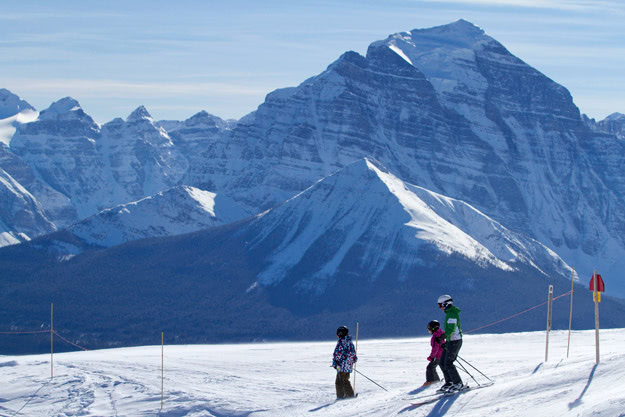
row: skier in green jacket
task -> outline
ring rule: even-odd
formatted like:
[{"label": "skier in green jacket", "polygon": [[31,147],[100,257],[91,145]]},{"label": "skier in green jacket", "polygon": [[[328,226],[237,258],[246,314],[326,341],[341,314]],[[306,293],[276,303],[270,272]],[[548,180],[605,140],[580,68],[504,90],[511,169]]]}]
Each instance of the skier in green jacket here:
[{"label": "skier in green jacket", "polygon": [[441,295],[438,299],[438,306],[445,314],[444,328],[446,340],[440,362],[443,372],[445,380],[445,384],[438,390],[441,392],[456,392],[462,390],[464,386],[460,376],[454,364],[462,344],[462,333],[459,313],[460,309],[453,305],[453,301],[451,295]]}]

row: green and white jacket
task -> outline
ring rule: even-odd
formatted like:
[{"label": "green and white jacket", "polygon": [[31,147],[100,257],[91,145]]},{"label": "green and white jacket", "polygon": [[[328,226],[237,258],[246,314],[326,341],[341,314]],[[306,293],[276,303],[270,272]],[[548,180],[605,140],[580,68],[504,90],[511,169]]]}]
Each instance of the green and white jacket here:
[{"label": "green and white jacket", "polygon": [[453,341],[462,339],[462,334],[460,318],[459,313],[460,313],[460,309],[453,305],[445,310],[445,320],[444,327],[445,331],[446,341]]}]

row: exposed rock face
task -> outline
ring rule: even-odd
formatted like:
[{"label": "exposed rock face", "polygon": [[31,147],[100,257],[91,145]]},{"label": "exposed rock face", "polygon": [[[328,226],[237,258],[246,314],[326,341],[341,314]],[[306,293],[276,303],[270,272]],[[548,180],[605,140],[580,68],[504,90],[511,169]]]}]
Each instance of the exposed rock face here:
[{"label": "exposed rock face", "polygon": [[102,174],[103,164],[97,153],[96,141],[100,135],[100,128],[80,107],[77,101],[68,97],[54,103],[47,109],[41,112],[38,120],[20,126],[11,141],[11,151],[33,168],[39,178],[53,189],[69,198],[81,218],[89,211],[88,207],[93,210],[99,203],[89,198],[102,187]]},{"label": "exposed rock face", "polygon": [[188,169],[182,183],[207,190],[216,190],[216,177],[222,176],[217,167],[223,166],[227,157],[225,150],[231,130],[237,123],[233,121],[226,121],[202,111],[186,120],[177,124],[165,123],[169,127],[168,131],[176,147],[188,160]]},{"label": "exposed rock face", "polygon": [[125,122],[120,119],[116,119],[102,126],[102,137],[98,144],[100,153],[104,161],[106,174],[111,176],[120,196],[111,201],[107,201],[103,208],[139,199],[167,189],[179,183],[188,166],[187,161],[175,147],[171,139],[165,130],[157,126],[145,108],[141,106],[130,115]]},{"label": "exposed rock face", "polygon": [[[65,195],[57,191],[40,178],[34,168],[21,158],[13,153],[8,147],[0,142],[0,166],[27,190],[41,204],[41,208],[45,211],[46,217],[52,221],[59,228],[68,226],[79,220],[76,211],[70,199]],[[16,231],[21,231],[17,225],[13,225]]]},{"label": "exposed rock face", "polygon": [[597,128],[602,131],[616,136],[621,139],[625,139],[625,114],[619,113],[613,113],[601,121],[596,124]]},{"label": "exposed rock face", "polygon": [[55,190],[68,197],[77,213],[75,221],[93,214],[105,208],[135,200],[168,188],[178,183],[187,168],[186,160],[178,153],[166,132],[155,125],[145,108],[141,107],[134,111],[125,122],[118,118],[101,127],[85,114],[78,103],[69,97],[55,103],[41,113],[37,121],[21,125],[11,141],[11,150],[31,167],[43,181]]}]

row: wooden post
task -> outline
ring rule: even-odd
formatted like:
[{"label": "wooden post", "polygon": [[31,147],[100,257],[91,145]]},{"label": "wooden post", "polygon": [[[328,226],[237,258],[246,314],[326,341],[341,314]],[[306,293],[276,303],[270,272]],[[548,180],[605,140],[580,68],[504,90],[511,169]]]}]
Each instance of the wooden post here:
[{"label": "wooden post", "polygon": [[548,360],[549,335],[551,329],[552,315],[552,311],[553,289],[553,285],[549,285],[548,304],[547,326],[546,333],[546,343],[545,358],[545,362],[549,361]]},{"label": "wooden post", "polygon": [[[357,357],[358,342],[359,324],[357,321],[356,338],[356,340],[355,351]],[[353,389],[355,394],[356,392],[356,375],[357,375],[355,371],[356,367],[356,363],[354,363],[354,384]]]},{"label": "wooden post", "polygon": [[573,267],[572,270],[571,288],[570,305],[570,311],[569,330],[568,334],[567,351],[567,359],[569,356],[570,345],[571,333],[572,324],[573,302],[574,281],[574,277],[575,271]]},{"label": "wooden post", "polygon": [[596,269],[593,273],[593,285],[594,283],[593,297],[595,305],[595,330],[596,352],[596,364],[599,364],[600,360],[599,334],[599,316],[598,299],[599,301],[598,294],[598,283]]},{"label": "wooden post", "polygon": [[164,393],[164,332],[161,333],[162,350],[161,377],[161,410],[163,409]]},{"label": "wooden post", "polygon": [[51,328],[50,332],[51,348],[51,379],[53,379],[53,303],[51,303]]}]

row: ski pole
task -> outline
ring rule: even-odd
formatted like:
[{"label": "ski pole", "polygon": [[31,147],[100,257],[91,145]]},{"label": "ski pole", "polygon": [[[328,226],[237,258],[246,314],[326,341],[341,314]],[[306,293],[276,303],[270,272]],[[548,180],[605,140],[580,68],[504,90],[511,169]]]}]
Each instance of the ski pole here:
[{"label": "ski pole", "polygon": [[457,362],[457,365],[466,373],[475,381],[478,386],[481,386],[481,384],[474,378],[472,374],[469,373],[463,365],[459,362]]},{"label": "ski pole", "polygon": [[458,355],[457,358],[461,360],[472,368],[478,372],[483,376],[489,380],[490,382],[494,382],[493,380],[488,377],[472,365],[467,361]]},{"label": "ski pole", "polygon": [[388,392],[388,390],[383,387],[365,375],[363,374],[359,371],[354,369],[355,373],[356,372],[367,379],[368,380],[384,390]]}]

